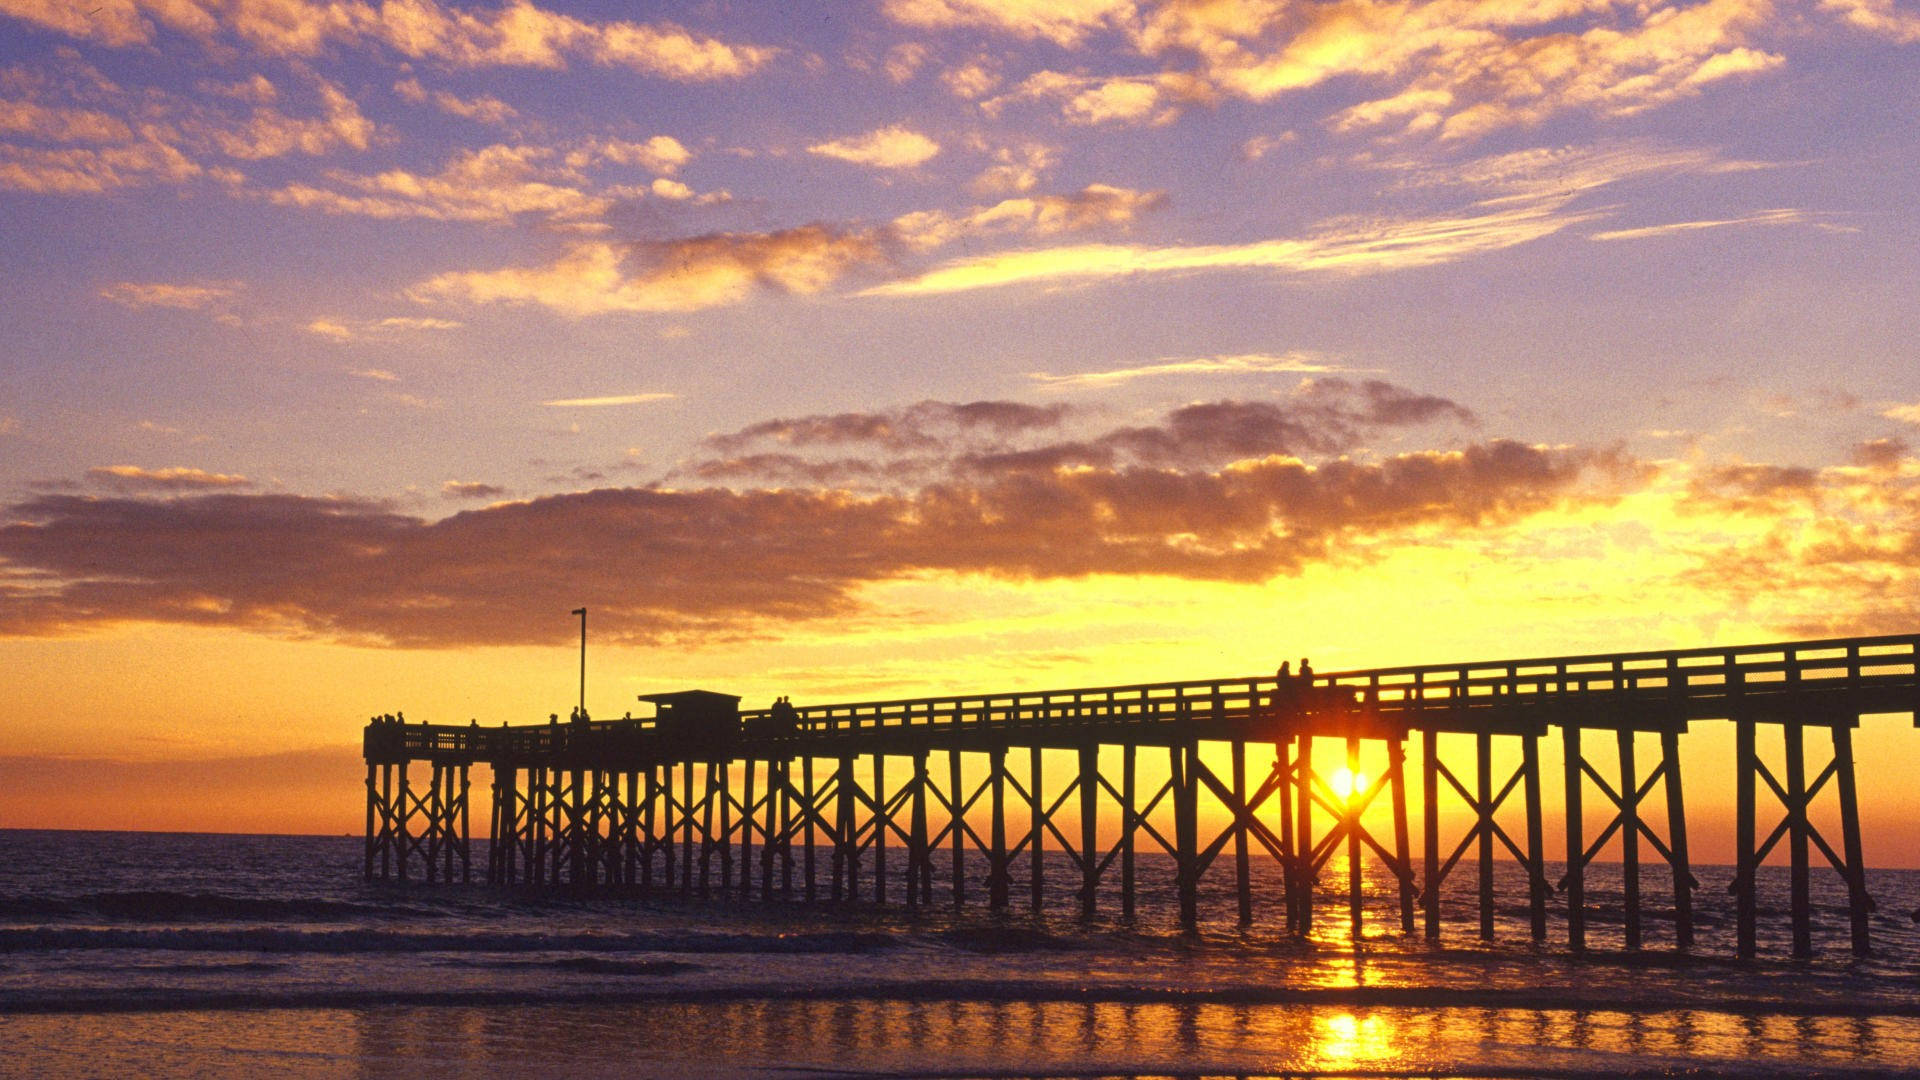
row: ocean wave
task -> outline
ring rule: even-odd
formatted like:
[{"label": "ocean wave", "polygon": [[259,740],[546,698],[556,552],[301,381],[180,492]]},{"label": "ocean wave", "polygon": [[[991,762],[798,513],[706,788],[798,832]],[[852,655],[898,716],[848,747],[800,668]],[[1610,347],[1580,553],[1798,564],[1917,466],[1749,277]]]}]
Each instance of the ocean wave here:
[{"label": "ocean wave", "polygon": [[68,950],[151,950],[217,952],[364,954],[374,953],[469,952],[514,953],[546,952],[714,954],[762,953],[795,954],[801,953],[852,954],[896,948],[901,942],[895,935],[866,932],[779,933],[665,932],[617,934],[478,931],[444,933],[371,929],[303,930],[272,927],[135,929],[56,926],[0,929],[0,954]]},{"label": "ocean wave", "polygon": [[136,922],[229,921],[335,921],[371,917],[396,918],[429,918],[447,914],[447,909],[423,904],[370,903],[307,897],[283,898],[150,890],[87,893],[73,896],[24,896],[0,897],[0,918],[102,918]]}]

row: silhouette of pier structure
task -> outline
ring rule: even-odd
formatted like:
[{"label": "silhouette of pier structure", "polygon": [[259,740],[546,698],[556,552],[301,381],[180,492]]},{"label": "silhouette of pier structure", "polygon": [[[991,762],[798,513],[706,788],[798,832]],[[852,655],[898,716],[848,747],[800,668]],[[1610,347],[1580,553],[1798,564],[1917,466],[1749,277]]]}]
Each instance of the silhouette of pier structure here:
[{"label": "silhouette of pier structure", "polygon": [[[1289,933],[1306,934],[1317,916],[1313,884],[1338,852],[1346,853],[1346,918],[1356,938],[1364,924],[1363,863],[1373,861],[1391,876],[1400,929],[1438,939],[1443,926],[1442,887],[1455,873],[1476,873],[1478,936],[1494,937],[1496,851],[1525,868],[1531,938],[1548,940],[1551,896],[1561,894],[1566,943],[1587,948],[1586,871],[1609,851],[1620,861],[1624,946],[1639,950],[1655,907],[1640,889],[1649,858],[1670,871],[1672,942],[1683,951],[1694,943],[1693,890],[1679,745],[1692,724],[1734,725],[1736,953],[1755,955],[1761,911],[1755,871],[1784,841],[1789,860],[1791,952],[1813,952],[1812,856],[1826,860],[1845,883],[1852,951],[1868,952],[1871,905],[1865,882],[1851,734],[1864,714],[1920,712],[1920,634],[1251,677],[1046,691],[739,710],[737,697],[697,690],[642,696],[656,716],[485,728],[376,719],[366,727],[366,878],[663,891],[741,899],[969,904],[1010,909],[1020,861],[1026,860],[1030,907],[1042,910],[1048,851],[1077,871],[1076,907],[1090,916],[1117,876],[1121,913],[1132,916],[1139,891],[1139,850],[1170,856],[1181,924],[1197,925],[1200,881],[1226,859],[1242,924],[1254,921],[1256,902],[1277,899]],[[1543,846],[1541,740],[1560,739],[1567,856],[1564,877],[1550,881]],[[469,838],[469,768],[490,765],[489,826],[482,859]],[[1282,867],[1280,896],[1256,895],[1249,868],[1256,848]],[[1409,743],[1419,740],[1419,851],[1409,816]],[[1443,836],[1442,803],[1464,806],[1470,825]],[[1838,846],[1812,820],[1817,805],[1839,820]],[[1443,754],[1442,736],[1471,736],[1472,756]],[[1201,747],[1224,743],[1224,770],[1204,762]],[[1362,759],[1384,747],[1385,767],[1368,779]],[[1809,760],[1809,732],[1831,756],[1816,769]],[[1763,833],[1762,804],[1782,815]],[[429,769],[424,788],[408,772],[416,763]],[[1141,783],[1149,755],[1166,762]],[[967,872],[984,858],[984,883]]]}]

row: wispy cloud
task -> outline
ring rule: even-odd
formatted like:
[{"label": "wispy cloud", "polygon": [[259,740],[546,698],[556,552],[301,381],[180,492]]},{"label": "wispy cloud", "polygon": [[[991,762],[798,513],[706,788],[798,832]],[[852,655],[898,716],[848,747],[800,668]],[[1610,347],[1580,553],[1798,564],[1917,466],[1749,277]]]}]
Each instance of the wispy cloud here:
[{"label": "wispy cloud", "polygon": [[1283,354],[1247,354],[1168,359],[1145,365],[1101,371],[1070,374],[1030,373],[1028,377],[1049,386],[1062,387],[1114,385],[1139,379],[1175,376],[1197,376],[1296,373],[1327,373],[1351,370],[1326,363],[1314,354],[1303,352],[1291,352]]},{"label": "wispy cloud", "polygon": [[1292,274],[1367,273],[1439,264],[1520,245],[1550,235],[1595,215],[1566,210],[1563,198],[1451,217],[1413,218],[1395,221],[1337,223],[1307,237],[1236,244],[1162,246],[1087,244],[960,258],[913,278],[870,287],[861,296],[909,296],[957,292],[1019,284],[1069,283],[1214,270],[1260,270]]},{"label": "wispy cloud", "polygon": [[546,400],[543,405],[551,407],[603,407],[642,404],[675,399],[680,395],[667,392],[650,392],[631,394]]},{"label": "wispy cloud", "polygon": [[519,115],[513,107],[497,97],[483,94],[472,98],[462,98],[446,90],[427,90],[417,79],[409,78],[395,83],[394,90],[399,97],[412,104],[430,104],[444,113],[484,124],[497,126],[504,125]]},{"label": "wispy cloud", "polygon": [[507,489],[501,486],[477,481],[453,481],[449,480],[442,485],[442,496],[449,499],[474,500],[496,499],[508,494]]},{"label": "wispy cloud", "polygon": [[171,467],[151,469],[133,465],[112,465],[91,468],[86,472],[90,480],[119,491],[134,492],[177,492],[238,489],[252,487],[254,482],[242,475],[217,473],[191,467]]},{"label": "wispy cloud", "polygon": [[[314,318],[303,327],[309,333],[341,344],[368,339],[390,339],[412,333],[457,330],[465,325],[460,321],[440,318],[405,316],[398,316],[371,320],[349,320],[327,317]],[[388,371],[370,374],[364,372],[353,372],[364,377],[394,378]]]},{"label": "wispy cloud", "polygon": [[1827,231],[1844,232],[1858,232],[1856,227],[1841,225],[1824,220],[1821,212],[1798,209],[1771,209],[1731,218],[1674,222],[1657,225],[1591,233],[1588,238],[1598,241],[1640,239],[1701,230],[1739,226],[1768,225],[1806,225]]}]

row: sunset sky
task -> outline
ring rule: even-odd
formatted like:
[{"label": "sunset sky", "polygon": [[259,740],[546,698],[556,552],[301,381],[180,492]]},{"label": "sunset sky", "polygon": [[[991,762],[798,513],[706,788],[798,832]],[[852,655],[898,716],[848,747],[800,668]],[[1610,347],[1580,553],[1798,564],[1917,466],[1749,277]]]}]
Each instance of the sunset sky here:
[{"label": "sunset sky", "polygon": [[[1920,7],[1908,0],[1354,0],[1155,4],[1125,0],[857,0],[853,4],[440,3],[435,0],[0,0],[0,688],[0,825],[357,831],[359,726],[374,712],[455,723],[540,720],[574,701],[578,606],[590,608],[589,708],[600,718],[636,708],[635,693],[702,686],[762,704],[1254,674],[1306,653],[1319,669],[1920,630]],[[1912,826],[1898,775],[1862,776],[1869,820]],[[1868,763],[1920,750],[1904,716],[1862,729]],[[1697,735],[1703,813],[1731,784],[1712,732]],[[1869,842],[1870,861],[1912,861],[1914,848]]]}]

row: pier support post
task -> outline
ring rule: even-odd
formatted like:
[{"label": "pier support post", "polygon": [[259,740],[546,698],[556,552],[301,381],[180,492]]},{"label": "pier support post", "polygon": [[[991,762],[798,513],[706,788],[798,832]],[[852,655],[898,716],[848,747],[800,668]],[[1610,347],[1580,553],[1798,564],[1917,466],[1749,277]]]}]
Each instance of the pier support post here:
[{"label": "pier support post", "polygon": [[1191,931],[1197,927],[1197,880],[1198,858],[1197,831],[1197,779],[1194,766],[1197,758],[1197,744],[1191,740],[1182,740],[1171,747],[1170,754],[1175,810],[1177,881],[1180,923],[1183,929]]},{"label": "pier support post", "polygon": [[1432,942],[1440,939],[1440,859],[1438,765],[1437,733],[1430,729],[1422,733],[1423,839],[1424,855],[1422,899],[1425,937]]},{"label": "pier support post", "polygon": [[1235,739],[1230,744],[1232,793],[1235,809],[1235,819],[1232,827],[1235,861],[1235,881],[1239,926],[1250,926],[1253,921],[1250,856],[1246,815],[1243,810],[1247,806],[1245,741]]},{"label": "pier support post", "polygon": [[967,804],[962,793],[963,780],[961,751],[956,747],[948,752],[950,785],[948,792],[951,820],[950,824],[952,869],[951,888],[953,903],[957,909],[964,905],[966,872],[965,861],[965,812]]},{"label": "pier support post", "polygon": [[1030,749],[1030,787],[1028,792],[1030,844],[1030,881],[1031,909],[1036,915],[1042,911],[1045,874],[1044,855],[1045,828],[1048,822],[1047,809],[1044,804],[1042,791],[1043,771],[1043,750],[1037,743]]},{"label": "pier support post", "polygon": [[1639,849],[1640,830],[1639,815],[1640,788],[1637,776],[1634,744],[1635,734],[1631,729],[1623,727],[1616,732],[1619,757],[1619,802],[1623,899],[1624,939],[1625,949],[1640,950],[1642,943]]},{"label": "pier support post", "polygon": [[1299,737],[1299,749],[1296,760],[1295,779],[1295,792],[1297,800],[1297,833],[1296,862],[1300,891],[1296,932],[1303,937],[1311,934],[1317,873],[1314,863],[1315,846],[1312,829],[1313,792],[1312,750],[1313,736],[1303,732]]},{"label": "pier support post", "polygon": [[1363,879],[1360,856],[1362,832],[1359,820],[1360,812],[1360,740],[1350,735],[1347,740],[1346,766],[1350,780],[1350,791],[1345,801],[1344,816],[1348,858],[1350,936],[1355,942],[1364,938],[1363,912]]},{"label": "pier support post", "polygon": [[1755,789],[1757,765],[1754,721],[1744,715],[1736,717],[1736,874],[1733,884],[1736,902],[1736,953],[1742,959],[1753,959],[1757,950],[1757,911]]},{"label": "pier support post", "polygon": [[1006,771],[1005,767],[1006,747],[995,747],[990,751],[991,785],[991,828],[989,862],[989,907],[996,911],[1005,909],[1009,902],[1009,859],[1006,841],[1005,799]]},{"label": "pier support post", "polygon": [[1122,820],[1120,848],[1123,918],[1131,920],[1135,914],[1136,894],[1135,855],[1135,834],[1139,824],[1139,818],[1136,811],[1137,786],[1136,781],[1136,744],[1129,742],[1122,747]]},{"label": "pier support post", "polygon": [[927,789],[927,751],[922,748],[915,750],[913,760],[913,774],[910,814],[910,831],[907,897],[910,907],[931,903],[931,862],[928,844]]},{"label": "pier support post", "polygon": [[1851,734],[1851,728],[1844,724],[1834,724],[1831,729],[1841,820],[1843,857],[1846,864],[1842,871],[1848,887],[1851,948],[1855,956],[1864,957],[1870,954],[1869,925],[1872,903],[1866,889]]},{"label": "pier support post", "polygon": [[1495,934],[1495,909],[1493,853],[1494,837],[1492,816],[1494,804],[1491,752],[1492,738],[1488,732],[1476,733],[1476,765],[1478,812],[1478,867],[1479,935],[1482,941],[1493,941]]},{"label": "pier support post", "polygon": [[1398,880],[1402,933],[1410,936],[1415,930],[1415,887],[1411,860],[1409,826],[1405,778],[1405,735],[1397,735],[1387,741],[1388,765],[1388,782],[1390,786],[1394,824],[1397,866],[1393,868]]},{"label": "pier support post", "polygon": [[1567,870],[1563,885],[1567,903],[1568,946],[1577,953],[1585,950],[1584,872],[1585,864],[1584,856],[1585,848],[1582,805],[1582,788],[1583,784],[1580,728],[1572,722],[1562,727],[1564,757],[1567,854],[1566,859]]},{"label": "pier support post", "polygon": [[1081,839],[1080,852],[1082,879],[1080,894],[1082,917],[1092,917],[1096,910],[1096,893],[1100,870],[1097,846],[1097,800],[1099,780],[1098,767],[1098,744],[1085,744],[1078,749]]},{"label": "pier support post", "polygon": [[1523,779],[1527,836],[1527,864],[1531,939],[1537,943],[1545,942],[1547,935],[1547,901],[1549,890],[1545,869],[1542,811],[1542,784],[1540,772],[1538,737],[1530,732],[1522,737]]},{"label": "pier support post", "polygon": [[1686,820],[1677,731],[1669,728],[1660,732],[1668,819],[1669,847],[1676,929],[1676,948],[1683,952],[1691,949],[1694,937],[1691,895],[1696,883],[1691,874]]}]

